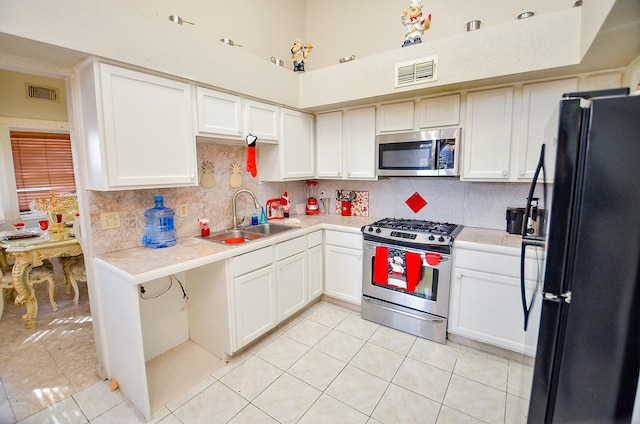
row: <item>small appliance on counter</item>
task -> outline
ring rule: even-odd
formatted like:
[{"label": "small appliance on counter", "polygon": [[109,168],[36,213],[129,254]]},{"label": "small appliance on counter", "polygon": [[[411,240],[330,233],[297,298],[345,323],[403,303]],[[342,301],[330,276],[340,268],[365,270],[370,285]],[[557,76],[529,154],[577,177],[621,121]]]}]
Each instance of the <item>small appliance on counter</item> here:
[{"label": "small appliance on counter", "polygon": [[524,207],[508,207],[506,211],[506,231],[510,234],[522,234],[523,222],[524,217],[525,209]]},{"label": "small appliance on counter", "polygon": [[508,207],[506,210],[506,231],[510,234],[517,234],[521,235],[525,234],[531,236],[539,236],[542,229],[544,229],[545,215],[545,209],[538,208],[538,199],[533,197],[530,212],[528,215],[528,219],[525,219],[526,213],[526,207]]},{"label": "small appliance on counter", "polygon": [[307,215],[311,215],[318,214],[319,212],[317,186],[317,181],[307,181],[305,187],[305,195],[307,196],[307,200],[305,212]]}]

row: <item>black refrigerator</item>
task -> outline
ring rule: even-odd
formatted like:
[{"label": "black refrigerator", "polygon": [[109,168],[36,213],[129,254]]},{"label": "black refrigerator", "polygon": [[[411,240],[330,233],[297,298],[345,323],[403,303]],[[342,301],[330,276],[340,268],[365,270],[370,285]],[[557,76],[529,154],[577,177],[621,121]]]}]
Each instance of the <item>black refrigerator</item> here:
[{"label": "black refrigerator", "polygon": [[597,93],[567,93],[560,102],[556,165],[551,197],[551,206],[546,239],[546,260],[542,296],[541,318],[527,423],[624,423],[639,422],[640,405],[635,405],[640,369],[640,96],[616,95]]}]

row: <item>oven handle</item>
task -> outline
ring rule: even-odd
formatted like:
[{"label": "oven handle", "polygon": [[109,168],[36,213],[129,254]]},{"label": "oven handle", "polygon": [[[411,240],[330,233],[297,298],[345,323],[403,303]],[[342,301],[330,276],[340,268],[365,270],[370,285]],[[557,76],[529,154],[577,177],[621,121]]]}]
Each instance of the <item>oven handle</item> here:
[{"label": "oven handle", "polygon": [[410,317],[418,319],[429,322],[442,322],[445,320],[441,318],[428,318],[418,315],[411,314],[404,311],[391,308],[385,305],[381,302],[374,299],[370,299],[365,297],[363,297],[362,301],[374,304],[378,307],[389,311]]},{"label": "oven handle", "polygon": [[[364,241],[364,250],[369,252],[369,256],[375,256],[375,246],[383,246],[411,252],[419,253],[422,256],[427,253],[431,253],[431,251],[426,249],[417,249],[407,248],[403,246],[399,246],[391,244],[381,243],[376,243],[368,241]],[[433,252],[440,255],[439,261],[436,265],[432,265],[427,262],[426,265],[423,261],[422,266],[426,266],[434,269],[438,269],[447,262],[449,261],[450,255],[445,253]]]}]

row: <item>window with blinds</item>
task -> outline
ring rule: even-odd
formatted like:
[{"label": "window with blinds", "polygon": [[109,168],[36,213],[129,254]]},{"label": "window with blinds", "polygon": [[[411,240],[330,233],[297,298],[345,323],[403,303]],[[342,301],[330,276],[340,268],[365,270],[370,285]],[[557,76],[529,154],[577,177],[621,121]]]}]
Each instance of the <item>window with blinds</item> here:
[{"label": "window with blinds", "polygon": [[20,212],[30,211],[30,203],[37,198],[48,198],[52,189],[59,195],[76,191],[71,145],[69,134],[65,134],[11,131],[10,133],[19,207]]}]

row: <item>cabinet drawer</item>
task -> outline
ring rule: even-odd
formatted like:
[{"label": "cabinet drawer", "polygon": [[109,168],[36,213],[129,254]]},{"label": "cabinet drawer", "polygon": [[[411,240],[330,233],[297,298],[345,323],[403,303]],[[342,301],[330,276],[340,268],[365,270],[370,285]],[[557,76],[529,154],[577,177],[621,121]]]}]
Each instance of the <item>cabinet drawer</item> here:
[{"label": "cabinet drawer", "polygon": [[322,231],[320,230],[314,232],[307,235],[307,247],[309,248],[322,244],[323,239],[322,238]]},{"label": "cabinet drawer", "polygon": [[276,244],[276,257],[278,261],[286,258],[298,253],[304,252],[306,249],[306,242],[305,237],[299,237],[280,243]]},{"label": "cabinet drawer", "polygon": [[[455,250],[455,267],[465,268],[482,272],[503,275],[520,279],[520,261],[519,250],[517,250],[518,255],[508,255],[491,252],[487,252],[468,250]],[[530,249],[525,260],[525,276],[527,280],[537,280],[538,272],[544,273],[544,253],[539,251],[540,269],[538,270],[538,261],[533,254],[533,248]]]},{"label": "cabinet drawer", "polygon": [[241,255],[237,256],[232,259],[233,263],[233,275],[236,277],[254,271],[272,264],[274,257],[273,246],[269,246],[264,248]]},{"label": "cabinet drawer", "polygon": [[362,250],[363,246],[362,235],[359,234],[347,233],[336,231],[327,230],[325,234],[326,240],[326,244],[336,245],[337,246]]}]

